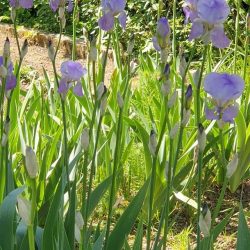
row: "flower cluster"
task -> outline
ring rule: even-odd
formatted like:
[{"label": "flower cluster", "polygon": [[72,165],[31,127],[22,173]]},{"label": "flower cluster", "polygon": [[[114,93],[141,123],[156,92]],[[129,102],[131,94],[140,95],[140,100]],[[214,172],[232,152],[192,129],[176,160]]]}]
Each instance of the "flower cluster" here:
[{"label": "flower cluster", "polygon": [[224,122],[233,122],[233,119],[237,116],[238,112],[238,106],[235,100],[240,97],[244,89],[244,80],[240,76],[233,74],[222,73],[218,73],[212,72],[205,77],[204,84],[204,88],[207,93],[211,95],[212,99],[212,102],[214,106],[212,109],[206,109],[206,115],[207,119],[212,120],[216,120]]},{"label": "flower cluster", "polygon": [[224,48],[229,46],[230,41],[225,34],[224,29],[224,25],[223,25],[229,14],[230,10],[229,6],[225,0],[186,0],[184,4],[183,9],[186,18],[185,23],[186,23],[190,20],[192,24],[191,33],[190,31],[189,40],[192,40],[201,37],[205,44],[207,44],[211,41],[214,46],[218,48]]},{"label": "flower cluster", "polygon": [[5,42],[3,56],[0,56],[0,83],[2,86],[5,82],[5,90],[6,92],[10,91],[16,87],[17,81],[17,80],[14,74],[13,73],[13,64],[10,60],[10,43],[8,37]]},{"label": "flower cluster", "polygon": [[127,28],[126,27],[126,24],[127,18],[126,14],[124,10],[126,5],[126,0],[102,0],[101,5],[103,13],[103,16],[99,19],[98,23],[100,28],[105,31],[109,31],[113,29],[114,28],[115,18],[116,17],[118,17],[119,22],[123,29]]},{"label": "flower cluster", "polygon": [[73,92],[78,96],[83,96],[81,81],[81,77],[87,73],[87,70],[84,68],[82,66],[79,62],[69,61],[65,61],[67,62],[63,62],[61,66],[61,70],[62,78],[61,78],[58,90],[59,93],[63,95],[66,95],[69,89],[69,88],[73,86],[73,83],[76,83],[73,89]]},{"label": "flower cluster", "polygon": [[12,8],[17,8],[21,7],[25,9],[28,9],[33,7],[33,0],[9,0],[9,3]]}]

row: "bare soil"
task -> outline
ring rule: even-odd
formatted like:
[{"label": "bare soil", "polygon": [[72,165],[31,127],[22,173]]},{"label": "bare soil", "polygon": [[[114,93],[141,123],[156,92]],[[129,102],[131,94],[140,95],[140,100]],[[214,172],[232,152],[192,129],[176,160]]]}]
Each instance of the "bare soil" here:
[{"label": "bare soil", "polygon": [[[48,56],[48,52],[47,47],[48,39],[52,39],[55,46],[58,41],[58,35],[52,34],[48,34],[35,31],[36,30],[25,29],[21,27],[18,30],[18,34],[20,46],[21,46],[26,38],[29,45],[28,49],[28,53],[25,57],[23,63],[23,67],[28,67],[38,72],[39,76],[43,76],[43,68],[46,70],[49,76],[53,76],[53,70],[51,62]],[[19,59],[18,49],[14,35],[13,27],[10,25],[0,24],[0,56],[2,53],[2,49],[7,36],[10,40],[11,48],[11,58],[13,62],[18,61]],[[70,37],[63,36],[62,39],[56,62],[57,71],[60,72],[60,66],[63,62],[71,59],[71,48],[72,46]],[[78,61],[84,66],[86,66],[87,60],[86,61],[87,53],[87,47],[82,40],[79,39],[77,42],[77,51]],[[105,79],[109,81],[114,68],[113,60],[109,57],[106,70],[106,75]]]}]

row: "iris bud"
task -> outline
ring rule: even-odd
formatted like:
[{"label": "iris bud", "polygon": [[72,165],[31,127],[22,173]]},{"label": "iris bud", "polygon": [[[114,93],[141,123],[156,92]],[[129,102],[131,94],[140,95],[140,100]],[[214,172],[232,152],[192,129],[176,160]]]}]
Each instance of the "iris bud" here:
[{"label": "iris bud", "polygon": [[227,168],[226,176],[229,180],[235,172],[237,168],[238,164],[238,155],[237,153],[233,156],[232,160],[228,163]]},{"label": "iris bud", "polygon": [[178,121],[170,131],[170,138],[173,139],[174,139],[180,127],[180,125]]},{"label": "iris bud", "polygon": [[155,154],[157,146],[156,134],[154,130],[151,130],[150,136],[149,139],[149,144],[148,144],[150,152],[154,157],[155,155]]},{"label": "iris bud", "polygon": [[191,114],[191,110],[190,109],[188,110],[187,111],[184,107],[183,115],[182,126],[184,126],[184,127],[188,124]]},{"label": "iris bud", "polygon": [[51,40],[49,40],[48,45],[48,55],[51,61],[54,61],[55,57],[55,50]]},{"label": "iris bud", "polygon": [[28,52],[28,42],[26,38],[24,42],[25,43],[23,43],[21,51],[21,55],[20,56],[22,60]]},{"label": "iris bud", "polygon": [[7,70],[4,66],[3,64],[1,67],[0,65],[0,76],[1,78],[5,78],[6,77],[8,72],[7,71]]},{"label": "iris bud", "polygon": [[38,163],[35,152],[33,150],[31,147],[27,146],[26,149],[25,163],[27,171],[29,175],[32,179],[37,177],[38,173],[38,168],[39,170]]},{"label": "iris bud", "polygon": [[90,141],[89,134],[89,130],[88,128],[84,128],[84,129],[81,136],[81,143],[83,150],[87,151],[86,150],[88,149],[89,145],[89,139]]},{"label": "iris bud", "polygon": [[10,42],[8,37],[7,37],[4,44],[3,54],[3,58],[6,60],[7,59],[9,59],[10,55]]},{"label": "iris bud", "polygon": [[18,209],[20,217],[21,217],[27,226],[28,226],[32,225],[31,220],[31,205],[30,201],[25,198],[21,196],[18,196],[17,199],[18,205]]},{"label": "iris bud", "polygon": [[100,114],[102,117],[105,113],[106,108],[107,104],[107,96],[106,95],[102,97],[104,98],[101,99],[100,110]]},{"label": "iris bud", "polygon": [[178,94],[177,91],[174,91],[174,92],[170,98],[168,102],[168,108],[172,108],[174,105],[177,99]]},{"label": "iris bud", "polygon": [[186,110],[190,109],[192,101],[192,93],[193,93],[192,89],[192,85],[190,84],[189,83],[187,90],[185,94],[185,106]]},{"label": "iris bud", "polygon": [[117,94],[117,100],[119,108],[122,109],[124,105],[124,101],[122,96],[121,95],[119,91]]},{"label": "iris bud", "polygon": [[204,151],[206,144],[206,135],[205,130],[202,124],[200,123],[198,127],[198,141],[199,151],[202,152]]},{"label": "iris bud", "polygon": [[95,42],[96,42],[94,38],[91,42],[90,46],[89,59],[89,60],[93,62],[97,61],[97,50]]},{"label": "iris bud", "polygon": [[134,48],[135,40],[134,42],[135,38],[134,40],[134,34],[132,34],[129,41],[127,51],[129,55],[131,55]]},{"label": "iris bud", "polygon": [[11,8],[11,19],[14,24],[16,17],[16,8]]},{"label": "iris bud", "polygon": [[202,210],[202,211],[199,218],[199,225],[201,232],[205,235],[203,236],[208,237],[210,235],[211,221],[211,213],[207,205],[208,204],[204,204]]},{"label": "iris bud", "polygon": [[98,85],[97,90],[97,100],[99,101],[101,99],[105,92],[105,86],[103,82],[102,82]]},{"label": "iris bud", "polygon": [[161,93],[162,91],[163,96],[167,96],[170,92],[172,83],[170,82],[172,81],[168,80],[166,82],[162,84],[161,89]]}]

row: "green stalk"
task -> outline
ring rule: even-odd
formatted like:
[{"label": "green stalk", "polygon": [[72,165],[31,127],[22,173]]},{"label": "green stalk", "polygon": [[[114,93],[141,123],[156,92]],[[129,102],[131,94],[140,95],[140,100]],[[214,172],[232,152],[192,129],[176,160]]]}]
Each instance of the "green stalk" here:
[{"label": "green stalk", "polygon": [[112,34],[110,33],[109,32],[108,43],[106,49],[105,55],[103,63],[102,72],[102,78],[101,78],[103,82],[105,79],[105,71],[107,63],[108,52],[109,50],[111,39]]},{"label": "green stalk", "polygon": [[234,56],[234,69],[233,73],[236,74],[237,60],[237,55],[238,43],[239,27],[239,23],[240,7],[240,0],[236,0],[236,3],[237,13],[235,27],[235,41]]},{"label": "green stalk", "polygon": [[[86,246],[87,242],[85,241],[86,237],[87,227],[87,218],[89,206],[89,198],[86,197],[86,195],[90,196],[90,189],[87,195],[87,168],[88,164],[89,148],[85,151],[84,158],[84,162],[83,166],[84,172],[83,185],[84,191],[83,189],[82,209],[82,213],[84,220],[84,226],[82,232],[82,237],[83,241],[82,248],[83,250]],[[96,89],[95,92],[95,102],[94,109],[92,113],[91,123],[90,124],[89,137],[89,141],[91,141],[94,123],[95,123],[97,109],[100,105],[100,100],[99,102],[96,98]],[[104,81],[105,76],[105,72],[107,61],[109,46],[110,46],[111,34],[109,34],[108,43],[105,54],[104,61],[102,69],[102,79],[100,80]],[[93,82],[95,86],[96,84],[95,69],[95,63],[93,63]],[[98,127],[102,125],[99,121]],[[97,139],[96,144],[98,144],[98,135]],[[92,187],[92,182],[91,185]]]},{"label": "green stalk", "polygon": [[[249,5],[248,12],[246,18],[246,37],[245,46],[244,61],[243,76],[245,83],[247,80],[247,64],[250,63],[248,59],[249,50],[250,50],[249,46],[250,36],[250,27],[248,27],[248,21],[250,18],[250,7]],[[249,103],[250,89],[250,84],[248,84],[246,95],[246,99],[244,101],[247,104]],[[249,105],[245,105],[245,117],[247,117],[248,106]],[[243,98],[241,99],[243,100]]]},{"label": "green stalk", "polygon": [[35,250],[35,245],[34,228],[34,222],[36,210],[36,180],[34,179],[29,180],[31,181],[32,198],[31,203],[31,225],[28,226],[28,232],[29,246],[29,250]]},{"label": "green stalk", "polygon": [[161,232],[162,227],[165,219],[164,235],[163,240],[163,248],[166,249],[167,239],[168,227],[169,211],[171,188],[170,190],[171,184],[170,186],[171,180],[171,167],[172,163],[173,147],[173,139],[170,139],[169,161],[169,166],[167,178],[167,192],[166,197],[164,201],[164,206],[162,211],[158,229],[157,232],[156,238],[154,243],[153,250],[156,250],[159,240]]},{"label": "green stalk", "polygon": [[[181,118],[180,119],[180,123],[182,123],[184,114],[185,93],[185,82],[188,71],[196,49],[196,43],[197,45],[196,39],[190,55],[189,60],[188,62],[182,78],[181,93],[181,109],[180,114]],[[174,159],[173,166],[172,182],[171,186],[173,183],[173,179],[175,175],[178,159],[181,146],[182,142],[183,132],[184,127],[182,126],[181,125],[178,137],[178,141],[177,145],[176,152]]]},{"label": "green stalk", "polygon": [[107,249],[107,244],[109,236],[111,222],[112,214],[113,200],[114,202],[115,192],[116,178],[117,170],[119,163],[119,152],[121,139],[122,129],[122,120],[123,114],[122,109],[120,109],[119,114],[117,130],[117,135],[115,151],[114,156],[114,161],[112,179],[111,188],[110,193],[109,206],[107,224],[106,233],[104,249]]},{"label": "green stalk", "polygon": [[[200,151],[198,155],[198,162],[197,166],[198,170],[198,174],[197,193],[197,201],[198,205],[197,214],[197,240],[196,238],[197,245],[197,249],[200,249],[200,234],[199,221],[201,206],[201,184],[202,174],[203,156],[203,152]],[[198,83],[197,85],[196,94],[196,117],[197,129],[199,125],[201,118],[201,107],[200,92],[203,73],[205,68],[205,64],[208,50],[208,46],[207,44],[205,48],[204,48],[202,65]]]},{"label": "green stalk", "polygon": [[164,230],[163,245],[164,249],[166,249],[167,241],[167,236],[169,229],[169,214],[170,200],[171,188],[171,184],[170,186],[172,176],[171,175],[172,156],[173,154],[173,139],[170,139],[170,143],[169,160],[169,166],[167,180],[167,193],[165,202],[166,206],[165,217],[165,225]]},{"label": "green stalk", "polygon": [[[16,22],[17,18],[17,17],[14,19],[14,34],[18,49],[19,58],[21,58],[21,49],[20,44],[18,39],[17,24]],[[17,16],[17,14],[15,15]]]},{"label": "green stalk", "polygon": [[94,176],[95,168],[95,161],[97,150],[99,138],[101,127],[102,120],[103,116],[101,115],[99,119],[97,130],[97,133],[95,142],[94,151],[92,158],[90,173],[89,182],[87,197],[86,210],[85,218],[86,216],[86,219],[89,211],[90,202],[90,198],[92,190],[92,185]]},{"label": "green stalk", "polygon": [[223,201],[226,189],[228,181],[228,179],[226,177],[225,175],[222,188],[220,194],[218,201],[216,202],[216,206],[212,217],[211,228],[213,228],[215,221],[220,211],[221,206]]},{"label": "green stalk", "polygon": [[203,59],[202,63],[201,68],[199,79],[197,86],[196,93],[196,120],[197,128],[200,122],[201,116],[201,99],[200,95],[201,89],[202,78],[205,67],[206,57],[207,57],[208,45],[206,45],[204,49],[203,55]]},{"label": "green stalk", "polygon": [[150,248],[150,244],[151,228],[152,224],[153,208],[153,198],[155,182],[156,170],[156,166],[158,153],[160,148],[165,131],[167,123],[168,116],[166,115],[165,115],[160,134],[159,141],[158,141],[154,157],[153,156],[153,161],[151,173],[150,184],[149,202],[148,217],[147,236],[147,248],[145,249],[149,250]]},{"label": "green stalk", "polygon": [[76,59],[76,28],[77,22],[78,6],[78,0],[75,0],[74,6],[73,17],[73,28],[72,41],[73,39],[72,44],[73,42],[72,51],[72,60],[75,61]]},{"label": "green stalk", "polygon": [[[67,180],[68,186],[68,193],[70,199],[70,184],[69,175],[68,156],[68,149],[67,130],[67,124],[66,117],[65,104],[65,100],[62,99],[64,98],[60,95],[61,104],[62,112],[63,125],[64,147],[64,166],[66,169]],[[59,82],[56,67],[55,60],[56,62],[56,57],[58,53],[60,45],[62,34],[62,23],[60,20],[60,33],[58,42],[55,53],[54,60],[53,58],[52,63],[54,74],[55,80],[57,88],[58,90],[59,86]]]},{"label": "green stalk", "polygon": [[[120,161],[119,162],[120,149],[122,133],[123,123],[123,119],[122,121],[123,115],[123,111],[124,111],[123,107],[120,107],[119,112],[117,130],[117,136],[115,149],[114,156],[114,163],[113,167],[112,180],[110,192],[109,207],[107,224],[105,242],[104,249],[106,249],[109,236],[111,220],[112,218],[112,212],[113,204],[115,196],[116,176]],[[127,65],[128,65],[127,74],[127,79],[124,91],[122,97],[125,102],[126,98],[127,92],[129,86],[130,76],[130,56],[129,54]]]},{"label": "green stalk", "polygon": [[173,39],[172,43],[173,57],[173,63],[174,71],[176,71],[176,19],[177,21],[176,16],[176,9],[177,9],[176,7],[177,3],[176,2],[178,1],[174,0],[173,3]]},{"label": "green stalk", "polygon": [[198,171],[198,175],[197,192],[197,225],[197,240],[196,238],[197,245],[197,249],[199,250],[200,248],[200,241],[201,243],[200,232],[199,221],[201,210],[201,188],[202,174],[203,156],[203,152],[200,151],[198,157],[198,161],[197,165]]}]

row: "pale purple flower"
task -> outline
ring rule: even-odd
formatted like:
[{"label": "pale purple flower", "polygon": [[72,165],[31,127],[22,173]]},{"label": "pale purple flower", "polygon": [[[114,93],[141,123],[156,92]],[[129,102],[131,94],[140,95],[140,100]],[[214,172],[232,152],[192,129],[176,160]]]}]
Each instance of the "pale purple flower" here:
[{"label": "pale purple flower", "polygon": [[126,5],[126,0],[102,0],[101,5],[103,13],[103,16],[99,19],[98,23],[100,28],[105,31],[109,31],[113,29],[114,27],[115,17],[118,17],[118,20],[123,29],[127,28],[126,27],[126,24],[127,18],[126,14],[124,10]]},{"label": "pale purple flower", "polygon": [[50,7],[55,13],[59,7],[60,1],[61,0],[50,0]]},{"label": "pale purple flower", "polygon": [[25,9],[28,9],[33,7],[33,0],[9,0],[9,3],[11,7],[16,8],[21,7]]},{"label": "pale purple flower", "polygon": [[204,82],[204,90],[212,97],[215,107],[211,109],[206,108],[206,115],[207,119],[212,120],[218,120],[222,119],[225,122],[233,122],[233,119],[237,116],[238,110],[238,106],[235,102],[241,95],[244,89],[244,80],[240,76],[233,74],[222,73],[218,73],[212,72],[205,77]]},{"label": "pale purple flower", "polygon": [[190,31],[189,40],[192,40],[201,37],[204,43],[207,44],[211,41],[214,46],[218,48],[224,48],[229,46],[230,41],[225,34],[224,30],[224,26],[223,24],[229,15],[230,9],[226,1],[224,0],[213,0],[209,1],[205,0],[186,0],[184,4],[183,9],[185,16],[185,24],[190,20],[192,24],[191,33]]},{"label": "pale purple flower", "polygon": [[60,6],[63,7],[64,7],[66,3],[68,3],[67,10],[68,12],[72,12],[73,10],[74,5],[73,4],[73,0],[50,0],[50,7],[52,10],[52,11],[56,12]]},{"label": "pale purple flower", "polygon": [[87,73],[87,70],[84,68],[82,66],[79,62],[69,61],[65,61],[67,62],[63,62],[61,66],[61,72],[62,78],[61,78],[59,86],[58,91],[60,94],[66,94],[69,89],[72,85],[72,84],[76,82],[76,84],[73,90],[73,91],[76,95],[81,96],[83,95],[81,83],[80,79]]},{"label": "pale purple flower", "polygon": [[153,45],[156,50],[159,51],[166,48],[167,47],[170,33],[170,29],[169,24],[167,18],[163,17],[159,19],[157,25],[156,34],[152,39]]},{"label": "pale purple flower", "polygon": [[[17,84],[17,80],[14,74],[13,73],[13,66],[12,62],[9,62],[7,66],[7,72],[6,81],[5,90],[7,91],[11,90],[15,88]],[[2,56],[0,56],[0,66],[3,66],[4,61]],[[0,78],[0,82],[1,82],[4,80]]]}]

